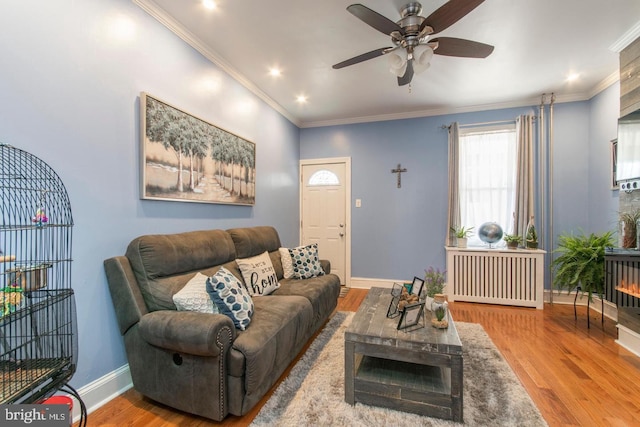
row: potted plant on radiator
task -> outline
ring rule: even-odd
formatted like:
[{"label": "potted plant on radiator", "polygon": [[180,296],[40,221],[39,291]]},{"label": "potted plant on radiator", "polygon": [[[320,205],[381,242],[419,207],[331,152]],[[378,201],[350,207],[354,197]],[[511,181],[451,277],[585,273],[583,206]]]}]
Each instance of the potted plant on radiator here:
[{"label": "potted plant on radiator", "polygon": [[513,234],[505,234],[503,238],[506,243],[508,248],[511,249],[517,249],[520,243],[522,243],[522,236]]},{"label": "potted plant on radiator", "polygon": [[605,247],[614,245],[611,231],[600,234],[592,233],[588,235],[582,233],[578,235],[568,234],[563,234],[558,237],[558,247],[555,251],[559,256],[553,260],[551,266],[555,274],[553,281],[554,286],[559,290],[566,289],[568,293],[575,290],[576,294],[574,301],[574,316],[578,317],[575,308],[578,292],[582,294],[588,293],[587,312],[588,327],[590,327],[588,314],[593,293],[602,296],[604,292],[605,270]]},{"label": "potted plant on radiator", "polygon": [[457,242],[457,248],[467,248],[467,240],[472,234],[473,227],[467,228],[464,226],[457,226],[449,228],[454,234],[456,238]]}]

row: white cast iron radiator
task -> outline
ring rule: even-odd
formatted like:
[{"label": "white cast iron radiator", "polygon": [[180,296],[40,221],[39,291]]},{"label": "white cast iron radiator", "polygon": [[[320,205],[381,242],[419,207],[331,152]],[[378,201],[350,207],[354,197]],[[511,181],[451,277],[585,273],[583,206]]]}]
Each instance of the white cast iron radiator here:
[{"label": "white cast iron radiator", "polygon": [[447,293],[450,300],[508,305],[543,308],[544,280],[544,256],[546,252],[542,250],[475,249],[471,248],[463,249],[446,247],[447,255]]}]

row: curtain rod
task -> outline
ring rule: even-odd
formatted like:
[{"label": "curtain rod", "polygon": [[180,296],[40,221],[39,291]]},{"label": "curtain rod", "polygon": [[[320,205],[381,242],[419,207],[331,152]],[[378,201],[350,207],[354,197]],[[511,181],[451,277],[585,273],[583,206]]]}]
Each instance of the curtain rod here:
[{"label": "curtain rod", "polygon": [[[510,120],[493,121],[489,122],[474,123],[466,124],[459,124],[459,128],[471,127],[482,126],[494,125],[503,124],[509,124],[514,123],[517,121],[514,119]],[[444,125],[444,124],[439,128],[444,129],[449,129],[451,125]],[[538,117],[537,116],[533,116],[534,120]]]}]

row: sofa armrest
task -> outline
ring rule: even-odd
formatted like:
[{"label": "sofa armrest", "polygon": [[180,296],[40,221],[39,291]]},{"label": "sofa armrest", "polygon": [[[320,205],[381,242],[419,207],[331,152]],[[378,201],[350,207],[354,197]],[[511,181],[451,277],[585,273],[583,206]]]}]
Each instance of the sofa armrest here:
[{"label": "sofa armrest", "polygon": [[236,330],[231,319],[224,315],[193,312],[166,310],[162,310],[149,313],[143,316],[139,325],[141,337],[151,345],[165,349],[200,356],[210,356],[214,357],[229,349],[236,336]]},{"label": "sofa armrest", "polygon": [[328,260],[322,260],[321,258],[320,263],[322,268],[326,275],[331,273],[331,262]]}]

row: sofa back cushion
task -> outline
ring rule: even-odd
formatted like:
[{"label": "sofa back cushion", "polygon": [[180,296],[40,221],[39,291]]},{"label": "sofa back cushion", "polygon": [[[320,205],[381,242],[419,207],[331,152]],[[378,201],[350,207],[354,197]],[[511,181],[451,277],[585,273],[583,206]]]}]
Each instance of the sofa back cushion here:
[{"label": "sofa back cushion", "polygon": [[174,234],[141,236],[135,239],[129,244],[126,253],[146,304],[149,311],[168,309],[176,309],[172,296],[181,289],[193,275],[188,273],[207,270],[212,268],[235,260],[236,256],[234,244],[229,234],[222,230],[207,230]]},{"label": "sofa back cushion", "polygon": [[235,246],[237,258],[247,258],[259,255],[266,251],[270,252],[274,251],[278,251],[279,247],[281,246],[279,236],[275,228],[268,226],[257,226],[259,227],[237,228],[227,230],[231,237]]},{"label": "sofa back cushion", "polygon": [[283,273],[279,250],[281,245],[278,233],[274,227],[268,226],[256,226],[258,227],[236,228],[227,230],[233,241],[236,249],[237,258],[250,258],[261,254],[267,251],[270,257],[278,279],[279,280],[283,278]]}]

